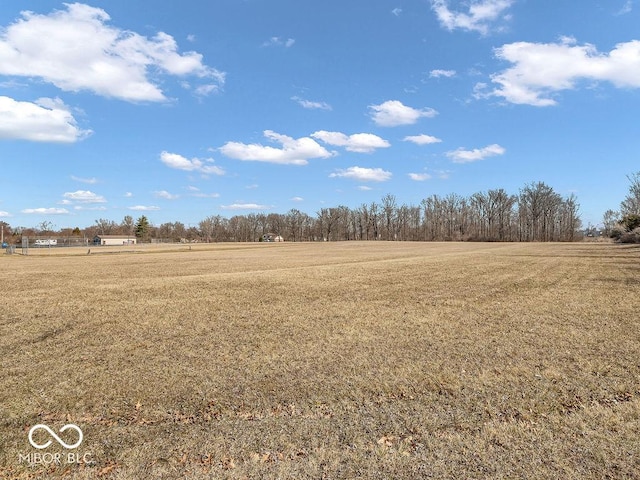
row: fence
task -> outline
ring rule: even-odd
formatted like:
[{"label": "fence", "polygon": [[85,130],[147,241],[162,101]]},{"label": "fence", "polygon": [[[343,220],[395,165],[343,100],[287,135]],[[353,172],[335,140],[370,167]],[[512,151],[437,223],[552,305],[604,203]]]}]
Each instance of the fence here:
[{"label": "fence", "polygon": [[[90,245],[90,240],[85,237],[48,237],[43,236],[33,237],[23,236],[21,240],[22,255],[29,255],[29,248],[46,248],[69,247],[85,247]],[[15,253],[15,246],[14,249],[12,253]]]}]

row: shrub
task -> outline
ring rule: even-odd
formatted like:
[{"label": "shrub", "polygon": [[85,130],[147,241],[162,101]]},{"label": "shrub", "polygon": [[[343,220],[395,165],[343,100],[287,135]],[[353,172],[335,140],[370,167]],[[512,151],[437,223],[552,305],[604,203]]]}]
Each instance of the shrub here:
[{"label": "shrub", "polygon": [[636,214],[629,214],[622,218],[621,224],[625,227],[627,232],[632,232],[640,227],[640,215]]},{"label": "shrub", "polygon": [[620,237],[619,240],[622,243],[640,243],[640,227],[638,227],[631,231],[624,232]]},{"label": "shrub", "polygon": [[622,224],[619,223],[617,224],[611,228],[610,237],[617,241],[620,241],[621,237],[627,232],[625,228]]}]

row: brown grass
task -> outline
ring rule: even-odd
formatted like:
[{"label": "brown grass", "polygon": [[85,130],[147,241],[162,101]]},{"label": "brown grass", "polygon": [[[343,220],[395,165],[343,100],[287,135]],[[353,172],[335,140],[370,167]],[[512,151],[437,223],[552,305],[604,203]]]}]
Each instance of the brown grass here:
[{"label": "brown grass", "polygon": [[[84,250],[0,257],[3,284],[0,317],[0,478],[369,478],[639,478],[640,472],[640,248],[607,244],[445,244],[357,242],[329,244],[254,244],[135,249],[123,254],[105,254],[110,249]],[[57,432],[66,423],[76,423],[84,432],[84,442],[74,452],[92,462],[31,465],[19,456],[35,452],[26,439],[31,426],[43,422]],[[43,452],[69,453],[56,443]]]}]

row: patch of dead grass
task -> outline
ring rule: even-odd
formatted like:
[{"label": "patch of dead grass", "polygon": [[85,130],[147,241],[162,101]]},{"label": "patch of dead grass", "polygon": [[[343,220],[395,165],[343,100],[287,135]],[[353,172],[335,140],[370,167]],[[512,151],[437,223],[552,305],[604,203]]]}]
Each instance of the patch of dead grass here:
[{"label": "patch of dead grass", "polygon": [[[638,249],[607,244],[436,244],[364,243],[208,246],[116,255],[60,255],[0,258],[0,266],[8,282],[0,312],[0,478],[68,477],[81,478],[630,478],[640,476],[640,355]],[[35,451],[27,442],[28,429],[39,422],[57,429],[67,423],[78,423],[85,435],[79,453],[89,453],[93,463],[28,467],[18,455]]]}]

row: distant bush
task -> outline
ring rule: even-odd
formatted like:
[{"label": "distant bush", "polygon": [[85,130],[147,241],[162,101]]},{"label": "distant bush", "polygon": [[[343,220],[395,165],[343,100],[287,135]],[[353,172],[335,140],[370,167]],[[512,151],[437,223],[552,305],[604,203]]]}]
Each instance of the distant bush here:
[{"label": "distant bush", "polygon": [[621,223],[627,232],[631,232],[635,230],[640,227],[640,215],[634,214],[624,216]]},{"label": "distant bush", "polygon": [[627,233],[625,228],[619,223],[612,227],[610,233],[610,237],[616,241],[620,241],[620,238],[626,233]]},{"label": "distant bush", "polygon": [[612,228],[610,236],[615,240],[622,243],[640,243],[640,215],[632,214],[625,216],[621,221]]},{"label": "distant bush", "polygon": [[629,232],[625,232],[620,236],[619,241],[622,243],[640,243],[640,227],[639,227]]}]

